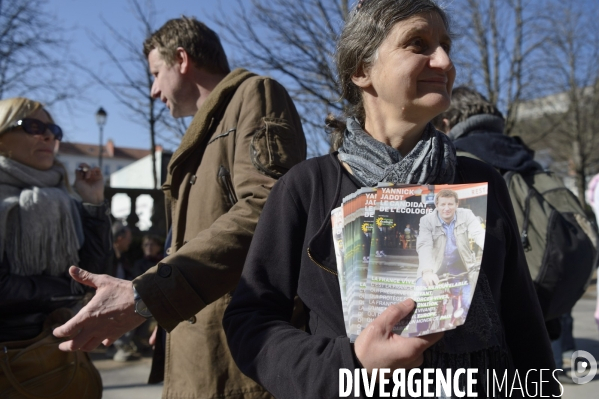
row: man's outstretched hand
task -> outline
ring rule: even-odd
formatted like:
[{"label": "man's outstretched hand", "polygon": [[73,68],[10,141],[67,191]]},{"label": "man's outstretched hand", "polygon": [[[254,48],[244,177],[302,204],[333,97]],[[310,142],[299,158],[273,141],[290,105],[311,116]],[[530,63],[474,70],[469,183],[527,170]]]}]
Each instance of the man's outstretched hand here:
[{"label": "man's outstretched hand", "polygon": [[96,348],[102,343],[106,346],[110,345],[122,335],[142,324],[146,319],[134,312],[134,301],[132,285],[130,281],[119,279],[106,275],[99,275],[88,272],[75,266],[71,266],[69,272],[72,278],[78,282],[96,289],[96,294],[88,304],[80,310],[78,314],[66,323],[52,331],[57,338],[69,338],[69,340],[61,343],[58,347],[64,351],[73,351],[77,350],[90,351]]}]

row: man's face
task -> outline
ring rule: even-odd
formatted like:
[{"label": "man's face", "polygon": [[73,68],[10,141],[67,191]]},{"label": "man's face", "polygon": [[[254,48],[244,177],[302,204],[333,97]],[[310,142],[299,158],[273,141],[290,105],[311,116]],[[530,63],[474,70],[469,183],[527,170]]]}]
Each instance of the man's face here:
[{"label": "man's face", "polygon": [[196,102],[197,98],[193,98],[190,88],[181,72],[181,64],[176,60],[171,66],[164,60],[157,49],[152,49],[148,55],[149,70],[154,77],[150,95],[154,98],[158,98],[165,103],[172,116],[176,118],[194,115],[197,110]]},{"label": "man's face", "polygon": [[456,200],[452,197],[440,197],[438,199],[437,208],[442,220],[447,223],[450,223],[453,219],[458,205]]}]

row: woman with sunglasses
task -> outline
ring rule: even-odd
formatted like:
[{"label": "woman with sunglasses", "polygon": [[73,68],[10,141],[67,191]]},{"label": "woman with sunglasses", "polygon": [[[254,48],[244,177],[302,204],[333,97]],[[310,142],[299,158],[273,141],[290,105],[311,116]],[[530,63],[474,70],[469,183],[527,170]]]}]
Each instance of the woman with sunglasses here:
[{"label": "woman with sunglasses", "polygon": [[73,188],[68,184],[66,169],[54,158],[57,146],[63,135],[61,128],[54,123],[50,115],[39,102],[23,98],[0,99],[0,342],[29,339],[35,337],[41,332],[46,316],[58,308],[74,306],[86,291],[71,279],[67,271],[70,265],[79,265],[87,270],[103,273],[109,261],[111,250],[110,223],[103,195],[104,185],[101,170],[83,165],[78,169]]},{"label": "woman with sunglasses", "polygon": [[[450,105],[450,95],[456,72],[450,58],[451,38],[446,13],[432,0],[362,0],[348,17],[337,46],[337,68],[343,97],[351,106],[347,120],[328,119],[337,151],[329,155],[308,160],[292,169],[278,181],[269,197],[255,232],[240,281],[223,320],[230,350],[240,369],[265,387],[277,398],[334,398],[340,396],[340,369],[363,369],[372,375],[374,369],[405,370],[421,367],[444,370],[477,369],[474,391],[481,397],[505,396],[507,392],[492,391],[485,385],[486,373],[494,371],[501,379],[506,371],[510,387],[516,375],[529,377],[515,380],[516,386],[525,386],[532,396],[542,378],[544,395],[559,394],[557,382],[548,370],[541,376],[537,370],[554,368],[549,341],[522,249],[508,192],[501,176],[487,165],[472,159],[456,157],[455,149],[445,135],[433,128],[430,121]],[[406,339],[392,333],[393,326],[415,309],[415,303],[411,299],[390,306],[361,332],[353,345],[346,334],[337,273],[331,223],[331,212],[348,195],[363,187],[374,187],[380,182],[430,184],[489,182],[487,226],[483,260],[472,304],[465,324],[451,331]],[[296,294],[302,301],[307,314],[305,331],[293,326],[291,319]],[[465,391],[465,377],[452,387]],[[391,380],[385,389],[390,393],[394,385]],[[523,391],[517,390],[512,395],[528,396]]]}]

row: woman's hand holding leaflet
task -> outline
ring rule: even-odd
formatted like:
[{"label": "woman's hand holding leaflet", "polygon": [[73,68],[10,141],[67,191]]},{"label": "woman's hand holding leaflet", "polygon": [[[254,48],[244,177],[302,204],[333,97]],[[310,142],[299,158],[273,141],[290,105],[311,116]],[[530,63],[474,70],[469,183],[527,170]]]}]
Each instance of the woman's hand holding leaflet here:
[{"label": "woman's hand holding leaflet", "polygon": [[392,370],[404,368],[409,369],[420,366],[423,362],[423,352],[443,337],[445,333],[441,332],[420,337],[406,338],[393,333],[393,327],[401,320],[409,315],[415,308],[415,302],[409,299],[399,303],[391,305],[365,328],[358,337],[354,345],[356,355],[361,364],[371,373],[373,368],[388,368]]}]

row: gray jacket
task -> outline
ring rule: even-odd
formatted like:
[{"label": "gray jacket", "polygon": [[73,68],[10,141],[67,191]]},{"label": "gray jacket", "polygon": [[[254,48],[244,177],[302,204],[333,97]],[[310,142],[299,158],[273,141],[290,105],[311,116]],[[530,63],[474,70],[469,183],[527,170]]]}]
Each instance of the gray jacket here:
[{"label": "gray jacket", "polygon": [[[419,267],[417,273],[418,278],[422,277],[424,271],[429,270],[435,273],[439,270],[442,265],[447,238],[441,222],[438,215],[438,211],[436,210],[420,219],[420,225],[419,234],[417,240],[417,249],[419,260]],[[476,244],[482,249],[484,245],[485,230],[483,229],[479,220],[470,209],[458,208],[456,211],[456,221],[454,229],[458,251],[461,258],[468,270],[480,263],[476,261],[476,257],[470,246],[470,239],[473,239]]]}]

